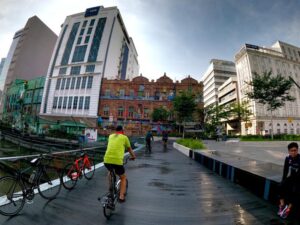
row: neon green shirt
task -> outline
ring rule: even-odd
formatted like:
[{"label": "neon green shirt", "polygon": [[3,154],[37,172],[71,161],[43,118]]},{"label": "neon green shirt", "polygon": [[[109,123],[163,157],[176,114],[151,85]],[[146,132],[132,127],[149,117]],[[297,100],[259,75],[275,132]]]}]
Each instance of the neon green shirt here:
[{"label": "neon green shirt", "polygon": [[123,161],[125,150],[131,147],[128,137],[122,134],[111,134],[108,139],[108,143],[104,158],[104,163],[106,163],[118,165],[123,165]]}]

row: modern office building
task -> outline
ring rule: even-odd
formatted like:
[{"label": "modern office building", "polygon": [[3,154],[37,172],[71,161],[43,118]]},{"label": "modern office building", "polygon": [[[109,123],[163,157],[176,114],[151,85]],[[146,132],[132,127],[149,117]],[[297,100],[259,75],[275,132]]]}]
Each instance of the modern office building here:
[{"label": "modern office building", "polygon": [[236,77],[236,73],[235,66],[234,62],[222,60],[214,59],[212,59],[208,68],[202,78],[203,84],[204,107],[206,107],[213,104],[217,104],[218,102],[218,89],[228,78],[232,77]]},{"label": "modern office building", "polygon": [[[268,48],[255,45],[245,44],[239,52],[235,55],[235,59],[239,90],[239,95],[240,101],[247,99],[246,94],[249,90],[249,86],[245,83],[251,81],[254,72],[261,74],[266,71],[272,71],[274,75],[281,74],[287,78],[291,77],[296,83],[300,84],[300,48],[277,40],[275,44]],[[290,90],[290,94],[297,99],[293,102],[287,102],[285,106],[273,112],[273,133],[276,134],[284,133],[295,134],[300,134],[300,91],[295,84]],[[254,101],[250,101],[250,108],[253,113],[250,123],[242,123],[242,134],[271,134],[271,121],[270,112],[266,110],[266,106],[260,104]]]},{"label": "modern office building", "polygon": [[2,70],[4,66],[5,60],[7,58],[2,58],[0,64],[0,86],[1,84],[1,76]]},{"label": "modern office building", "polygon": [[[5,93],[8,87],[17,79],[29,80],[38,77],[42,76],[47,73],[48,68],[57,37],[57,35],[42,22],[37,16],[32,16],[34,17],[29,18],[24,28],[16,32],[13,38],[13,41],[11,45],[2,70],[1,77],[2,83],[2,87],[0,81],[0,89]],[[2,102],[0,98],[0,115],[3,110],[1,102]]]},{"label": "modern office building", "polygon": [[[226,107],[234,103],[239,103],[238,92],[237,77],[231,77],[226,80],[218,89],[218,105]],[[223,121],[225,122],[224,127],[226,134],[237,135],[235,134],[240,134],[240,123],[239,118],[236,117],[238,116],[230,116],[227,121]]]},{"label": "modern office building", "polygon": [[102,78],[129,80],[138,75],[139,70],[139,66],[137,58],[137,52],[132,39],[128,34],[119,11],[117,7],[110,7],[106,8],[100,6],[87,9],[85,12],[67,16],[64,22],[51,59],[46,80],[41,110],[41,114],[45,117],[56,119],[60,118],[64,120],[71,117],[84,122],[90,122],[91,126],[96,126],[96,122],[98,117],[98,110],[101,85]]}]

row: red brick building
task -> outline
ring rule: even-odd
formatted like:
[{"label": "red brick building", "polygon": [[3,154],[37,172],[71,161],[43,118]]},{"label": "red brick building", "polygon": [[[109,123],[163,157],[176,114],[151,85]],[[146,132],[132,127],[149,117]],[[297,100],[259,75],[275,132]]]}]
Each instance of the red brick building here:
[{"label": "red brick building", "polygon": [[[153,109],[163,107],[168,110],[173,109],[172,101],[176,94],[180,93],[180,92],[189,90],[194,93],[198,101],[199,107],[203,107],[202,95],[203,93],[203,84],[192,78],[190,76],[176,83],[165,74],[155,81],[153,80],[149,81],[146,77],[141,76],[135,77],[132,81],[126,80],[107,80],[105,77],[102,81],[100,100],[98,112],[102,119],[102,127],[106,127],[110,124],[123,124],[127,130],[131,130],[134,133],[143,133],[145,129],[150,129],[151,115]],[[173,121],[172,114],[168,120]],[[104,133],[103,129],[100,129],[100,133]]]}]

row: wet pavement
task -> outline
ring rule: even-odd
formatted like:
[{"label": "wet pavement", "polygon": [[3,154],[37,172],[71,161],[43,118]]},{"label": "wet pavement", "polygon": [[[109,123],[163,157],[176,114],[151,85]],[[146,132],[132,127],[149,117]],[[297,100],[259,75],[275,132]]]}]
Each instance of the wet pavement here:
[{"label": "wet pavement", "polygon": [[57,199],[47,202],[36,195],[33,204],[26,204],[19,215],[11,218],[0,215],[0,225],[93,225],[100,224],[123,225],[188,225],[193,224],[216,225],[225,225],[284,224],[275,216],[276,208],[265,201],[255,196],[241,187],[228,181],[208,170],[196,162],[172,148],[170,142],[167,151],[163,150],[161,142],[156,142],[151,155],[140,152],[136,161],[130,161],[126,166],[129,183],[128,195],[125,203],[117,205],[116,211],[110,220],[106,220],[102,212],[102,208],[97,198],[105,193],[107,188],[106,181],[106,172],[104,168],[96,170],[95,176],[91,181],[79,180],[74,190],[70,191],[62,190]]}]

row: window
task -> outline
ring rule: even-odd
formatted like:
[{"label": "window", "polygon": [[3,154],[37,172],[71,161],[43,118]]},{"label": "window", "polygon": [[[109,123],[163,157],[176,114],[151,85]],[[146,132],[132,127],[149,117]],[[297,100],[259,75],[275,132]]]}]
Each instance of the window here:
[{"label": "window", "polygon": [[89,28],[88,29],[87,34],[91,34],[93,28],[91,27]]},{"label": "window", "polygon": [[125,95],[125,90],[124,89],[120,89],[119,94],[120,97],[124,97]]},{"label": "window", "polygon": [[110,89],[106,89],[105,91],[105,95],[106,97],[110,97]]},{"label": "window", "polygon": [[81,66],[75,66],[71,67],[71,73],[69,74],[74,75],[79,75],[80,73]]},{"label": "window", "polygon": [[81,28],[80,35],[82,35],[84,34],[84,29],[85,31],[84,27],[82,30]]},{"label": "window", "polygon": [[77,40],[77,45],[80,45],[81,43],[82,37],[79,37]]},{"label": "window", "polygon": [[86,96],[88,97],[85,97],[85,100],[84,109],[89,109],[90,101],[90,96]]},{"label": "window", "polygon": [[130,97],[134,97],[134,90],[130,90]]},{"label": "window", "polygon": [[84,97],[82,96],[80,96],[79,100],[79,104],[78,109],[82,109],[83,107],[83,103]]},{"label": "window", "polygon": [[81,89],[85,89],[86,85],[86,83],[87,77],[83,77],[82,80]]},{"label": "window", "polygon": [[63,109],[66,109],[67,103],[67,101],[68,97],[64,97],[63,104]]},{"label": "window", "polygon": [[103,112],[104,116],[109,116],[109,106],[105,105],[107,106],[104,106]]},{"label": "window", "polygon": [[90,38],[90,36],[86,36],[84,43],[87,44],[89,42]]},{"label": "window", "polygon": [[81,46],[76,46],[73,56],[72,62],[80,62],[84,61],[85,53],[86,53],[87,45],[83,45]]},{"label": "window", "polygon": [[72,105],[73,97],[69,97],[68,105],[68,109],[71,109]]},{"label": "window", "polygon": [[74,89],[76,79],[77,78],[73,77],[71,83],[71,89]]},{"label": "window", "polygon": [[93,26],[94,25],[95,19],[93,19],[90,21],[90,25],[88,26]]},{"label": "window", "polygon": [[65,50],[64,51],[61,63],[61,65],[65,65],[68,64],[69,59],[71,52],[74,41],[79,27],[80,22],[76,23],[73,26],[68,39]]},{"label": "window", "polygon": [[66,79],[64,79],[66,78],[62,79],[61,88],[61,90],[64,90],[65,86],[65,83]]},{"label": "window", "polygon": [[69,89],[70,85],[71,78],[67,78],[66,85],[66,89]]},{"label": "window", "polygon": [[123,114],[124,110],[123,106],[119,106],[118,109],[118,117],[123,117]]},{"label": "window", "polygon": [[67,67],[63,67],[59,69],[59,75],[65,75],[67,70]]},{"label": "window", "polygon": [[149,118],[149,109],[148,108],[144,108],[144,118]]},{"label": "window", "polygon": [[56,90],[59,90],[60,87],[61,79],[57,79],[56,86]]},{"label": "window", "polygon": [[90,76],[88,78],[87,88],[92,88],[93,78],[94,77]]},{"label": "window", "polygon": [[59,97],[58,108],[59,109],[61,109],[63,97]]},{"label": "window", "polygon": [[86,19],[83,23],[82,27],[86,27],[87,23],[87,21]]},{"label": "window", "polygon": [[73,109],[77,109],[78,99],[78,98],[76,95],[74,98],[73,105]]},{"label": "window", "polygon": [[77,80],[76,85],[76,89],[79,89],[80,88],[81,78],[82,77],[78,77]]},{"label": "window", "polygon": [[54,97],[53,105],[53,109],[56,109],[57,107],[58,97]]},{"label": "window", "polygon": [[129,112],[128,116],[131,117],[133,117],[134,113],[134,107],[132,106],[129,107]]},{"label": "window", "polygon": [[96,27],[96,29],[93,36],[93,39],[89,54],[88,59],[89,62],[95,62],[97,58],[101,40],[106,21],[106,18],[100,18]]},{"label": "window", "polygon": [[86,68],[86,72],[94,72],[95,68],[95,65],[87,65]]}]

